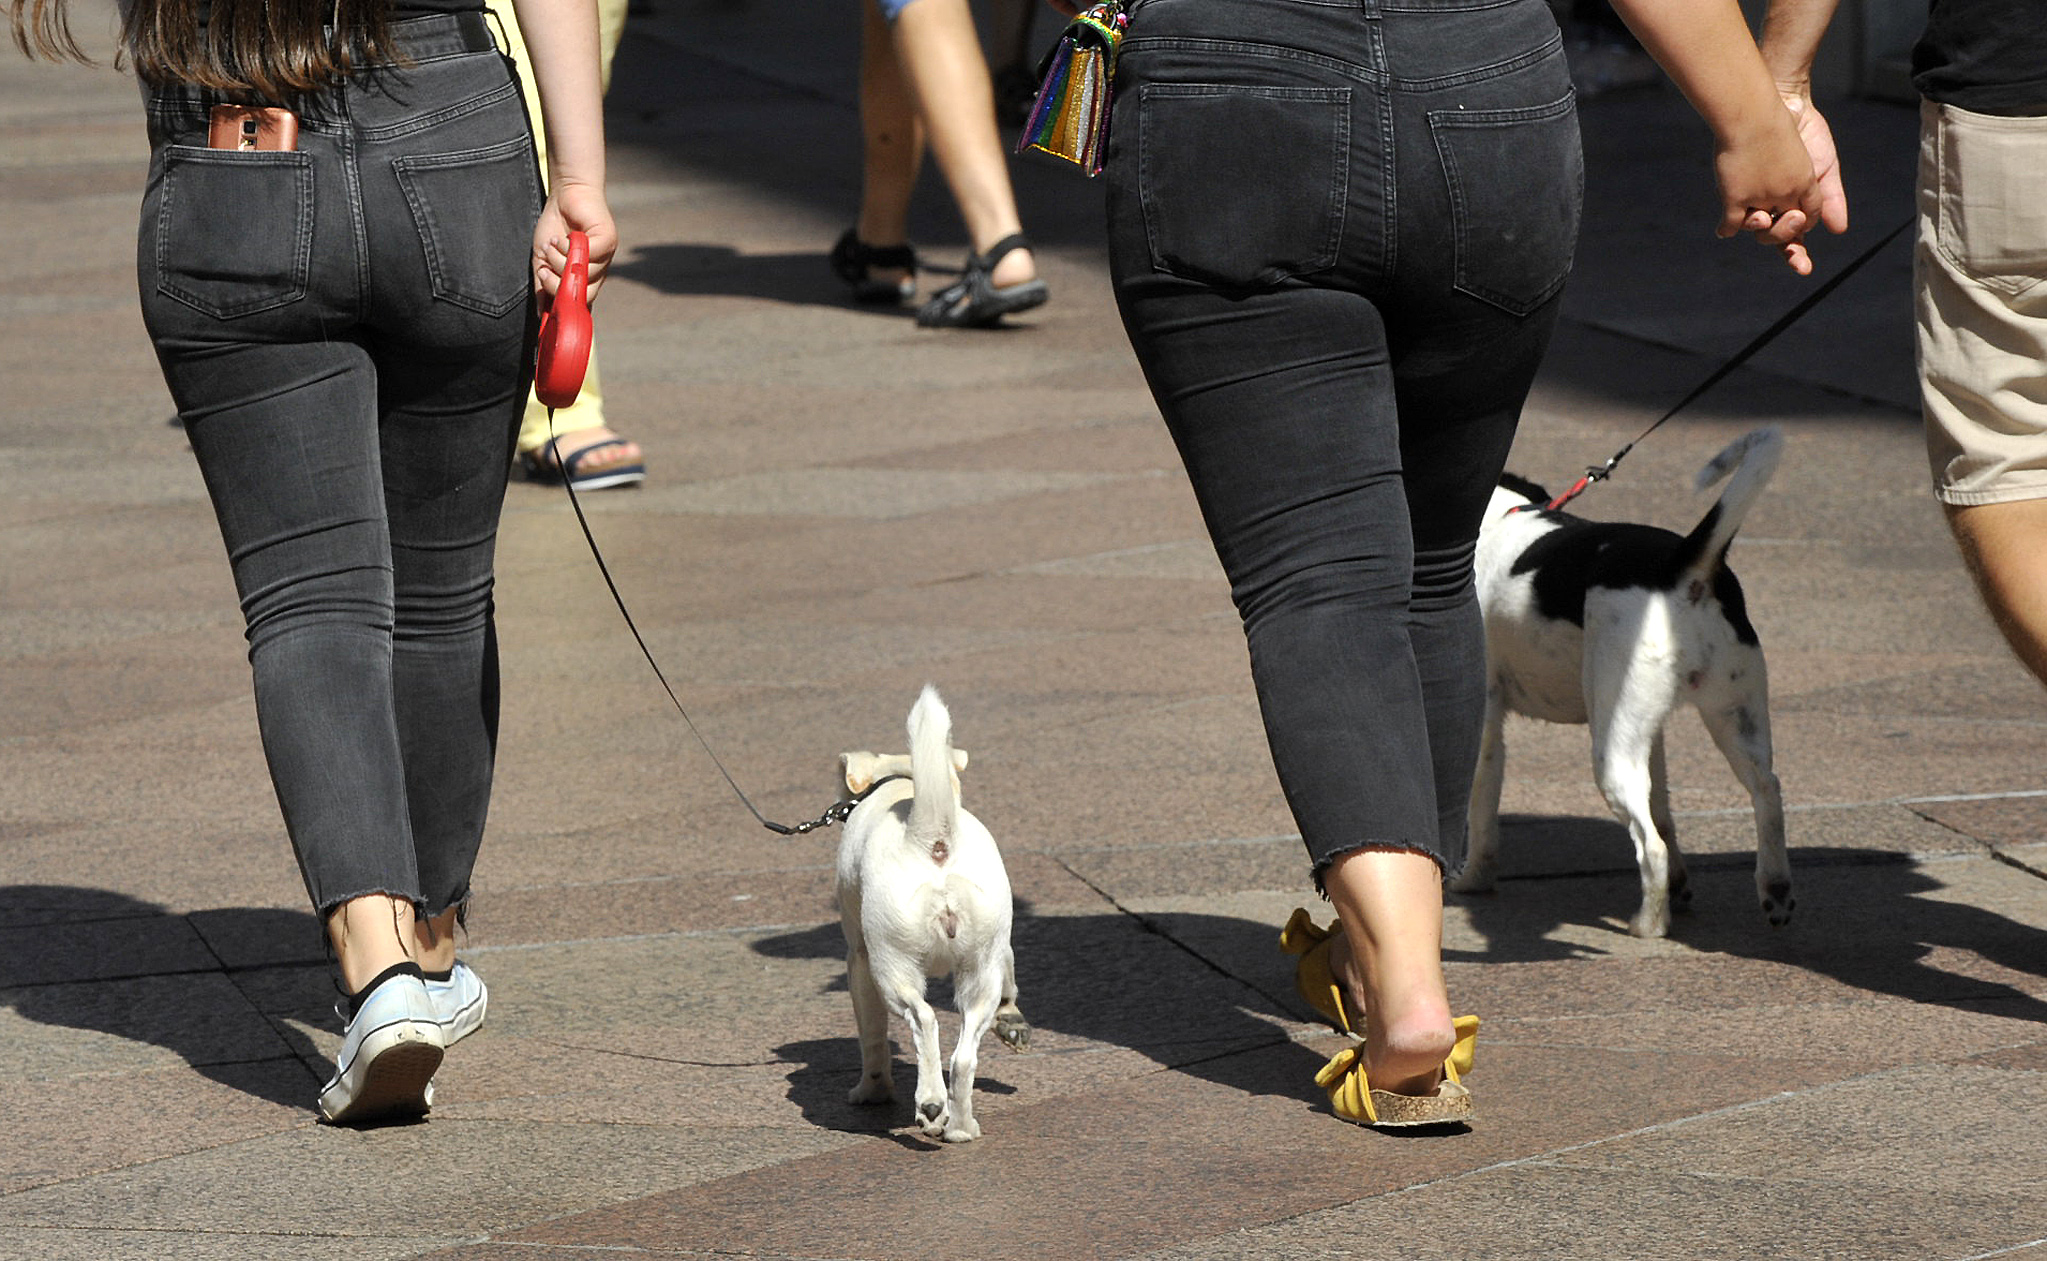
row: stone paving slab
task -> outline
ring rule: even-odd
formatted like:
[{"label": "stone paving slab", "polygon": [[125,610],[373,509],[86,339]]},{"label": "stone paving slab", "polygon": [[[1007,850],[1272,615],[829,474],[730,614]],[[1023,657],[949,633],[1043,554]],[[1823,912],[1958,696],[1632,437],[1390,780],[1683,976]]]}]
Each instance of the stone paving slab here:
[{"label": "stone paving slab", "polygon": [[[1083,1257],[1125,1256],[1140,1237],[1193,1238],[1295,1215],[1321,1202],[1378,1194],[1476,1162],[1496,1162],[1507,1127],[1481,1130],[1431,1146],[1362,1131],[1330,1133],[1328,1117],[1311,1111],[1272,1071],[1272,1054],[1263,1052],[1211,1061],[1190,1075],[1155,1075],[1119,1091],[1081,1094],[1017,1114],[1003,1142],[932,1152],[917,1144],[866,1144],[811,1158],[769,1182],[755,1175],[522,1231],[506,1238],[543,1244],[595,1244],[650,1250],[763,1248],[826,1256],[834,1246],[857,1255],[913,1257],[956,1255],[961,1228],[1007,1240],[1012,1247]],[[1566,1095],[1539,1120],[1518,1108],[1513,1133],[1534,1141],[1524,1122],[1536,1122],[1546,1141],[1565,1141],[1577,1127],[1598,1128],[1608,1093],[1581,1080],[1572,1092],[1560,1072],[1543,1080]],[[1624,1093],[1633,1074],[1622,1057],[1603,1057],[1591,1066],[1610,1069],[1607,1086]],[[1289,1078],[1312,1072],[1320,1057],[1304,1046],[1289,1054]],[[1749,1064],[1751,1090],[1792,1068]],[[1355,1152],[1353,1159],[1326,1159],[1332,1143]],[[1661,1101],[1673,1109],[1702,1102],[1691,1096]],[[1257,1186],[1256,1196],[1231,1195],[1233,1186]],[[1133,1198],[1146,1205],[1142,1215],[1128,1211]],[[948,1204],[943,1214],[922,1206]]]},{"label": "stone paving slab", "polygon": [[[847,1104],[859,1067],[829,879],[836,836],[770,837],[734,798],[641,662],[557,489],[515,482],[507,496],[498,592],[506,695],[498,783],[465,952],[492,984],[491,1023],[447,1058],[427,1123],[358,1133],[315,1125],[309,1104],[341,1034],[328,967],[262,768],[232,587],[200,484],[139,327],[130,263],[143,148],[133,85],[118,75],[0,60],[0,194],[17,248],[0,296],[0,775],[0,1258],[714,1256],[860,1261],[979,1252],[1062,1257],[2047,1256],[2036,1176],[2047,1043],[2047,848],[2038,793],[2044,700],[1982,617],[1923,484],[1902,245],[1655,438],[1583,503],[1586,514],[1687,529],[1706,508],[1690,479],[1713,451],[1765,420],[1787,429],[1787,457],[1732,552],[1769,654],[1799,914],[1773,931],[1755,907],[1749,801],[1693,718],[1671,728],[1672,799],[1698,894],[1668,941],[1625,934],[1639,892],[1631,846],[1593,785],[1583,730],[1513,723],[1500,892],[1450,900],[1445,965],[1459,1006],[1483,1015],[1474,1128],[1423,1142],[1339,1125],[1309,1079],[1341,1042],[1308,1018],[1274,938],[1294,905],[1318,905],[1267,758],[1233,609],[1174,454],[1123,342],[1103,276],[1099,185],[1029,160],[1014,169],[1053,302],[998,334],[940,334],[844,301],[822,258],[858,199],[852,9],[728,0],[658,0],[633,17],[611,102],[613,196],[628,246],[598,309],[612,420],[648,447],[650,484],[586,499],[592,529],[691,716],[769,818],[809,819],[832,799],[839,751],[896,748],[917,687],[938,681],[972,757],[965,797],[1000,836],[1020,901],[1015,943],[1032,1051],[983,1050],[976,1087],[985,1140],[941,1149],[915,1135],[907,1108]],[[1710,236],[1705,136],[1668,91],[1587,100],[1588,229],[1558,340],[1524,417],[1515,468],[1559,485],[1616,449],[1809,286]],[[1857,228],[1818,252],[1832,269],[1910,209],[1910,110],[1848,102],[1832,113],[1848,162]],[[935,173],[911,220],[935,285],[965,248]]]},{"label": "stone paving slab", "polygon": [[[262,1230],[232,1231],[146,1229],[134,1230],[91,1230],[0,1227],[0,1256],[45,1261],[131,1261],[173,1255],[185,1261],[245,1261],[250,1257],[271,1261],[322,1261],[333,1256],[335,1244],[330,1237],[303,1237]],[[462,1237],[402,1234],[350,1238],[347,1255],[359,1261],[394,1261],[436,1251]]]},{"label": "stone paving slab", "polygon": [[1951,1196],[1922,1190],[1863,1195],[1859,1187],[1760,1178],[1695,1176],[1684,1170],[1590,1171],[1523,1162],[1183,1246],[1144,1254],[1141,1261],[1227,1261],[1252,1256],[1280,1261],[1452,1261],[1473,1256],[1510,1256],[1536,1261],[1588,1261],[1618,1255],[1650,1261],[1692,1261],[1703,1256],[1787,1260],[1826,1256],[1865,1261],[1908,1255],[1934,1261],[2032,1255],[2037,1249],[2002,1250],[2003,1240],[2032,1228],[2007,1197],[1961,1191]]},{"label": "stone paving slab", "polygon": [[[703,1179],[724,1179],[757,1163],[776,1163],[833,1146],[836,1138],[816,1131],[746,1130],[679,1131],[657,1126],[549,1125],[481,1121],[429,1123],[359,1132],[302,1124],[286,1133],[111,1172],[94,1179],[20,1191],[0,1202],[0,1225],[116,1229],[167,1229],[234,1232],[256,1222],[286,1234],[317,1234],[338,1241],[385,1235],[399,1222],[416,1232],[425,1222],[446,1233],[468,1233],[639,1196]],[[186,1193],[192,1185],[210,1189],[204,1198]]]}]

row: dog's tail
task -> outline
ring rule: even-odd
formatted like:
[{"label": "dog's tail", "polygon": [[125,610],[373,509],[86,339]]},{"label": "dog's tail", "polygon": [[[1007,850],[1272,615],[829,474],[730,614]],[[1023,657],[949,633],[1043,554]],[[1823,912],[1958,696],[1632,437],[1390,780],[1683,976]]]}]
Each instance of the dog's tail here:
[{"label": "dog's tail", "polygon": [[1716,455],[1698,474],[1695,486],[1701,491],[1724,479],[1730,479],[1727,488],[1686,539],[1679,553],[1677,570],[1699,580],[1722,567],[1726,553],[1754,501],[1773,475],[1781,454],[1783,439],[1780,429],[1770,425],[1745,434]]},{"label": "dog's tail", "polygon": [[949,846],[959,802],[952,755],[950,715],[935,689],[927,683],[908,717],[913,795],[907,830],[913,841],[928,846]]}]

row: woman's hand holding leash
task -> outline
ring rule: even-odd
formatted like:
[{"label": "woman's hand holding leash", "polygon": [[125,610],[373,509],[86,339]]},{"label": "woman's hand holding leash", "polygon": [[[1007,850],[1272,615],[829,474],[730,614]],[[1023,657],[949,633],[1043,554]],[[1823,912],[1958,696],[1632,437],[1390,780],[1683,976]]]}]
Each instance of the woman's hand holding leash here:
[{"label": "woman's hand holding leash", "polygon": [[618,246],[618,234],[602,191],[590,185],[562,180],[542,211],[534,234],[533,265],[536,292],[550,297],[558,291],[568,261],[570,232],[580,232],[587,238],[588,276],[586,300],[593,300]]}]

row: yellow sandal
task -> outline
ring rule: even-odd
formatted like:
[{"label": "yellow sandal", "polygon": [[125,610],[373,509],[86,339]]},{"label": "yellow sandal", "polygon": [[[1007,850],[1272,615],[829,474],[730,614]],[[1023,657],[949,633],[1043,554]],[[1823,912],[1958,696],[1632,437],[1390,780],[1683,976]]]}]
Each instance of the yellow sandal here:
[{"label": "yellow sandal", "polygon": [[1280,935],[1280,947],[1284,952],[1299,956],[1295,976],[1296,989],[1304,1000],[1340,1031],[1356,1034],[1349,1020],[1340,987],[1334,981],[1329,962],[1331,943],[1343,931],[1340,922],[1325,930],[1316,925],[1305,908],[1296,908]]},{"label": "yellow sandal", "polygon": [[1432,1094],[1420,1096],[1403,1095],[1371,1088],[1363,1064],[1364,1043],[1360,1042],[1344,1049],[1316,1073],[1316,1083],[1326,1089],[1333,1109],[1338,1117],[1363,1125],[1393,1128],[1467,1122],[1474,1113],[1470,1095],[1460,1078],[1471,1071],[1479,1017],[1463,1015],[1452,1022],[1457,1038],[1452,1052],[1443,1065],[1443,1079]]}]

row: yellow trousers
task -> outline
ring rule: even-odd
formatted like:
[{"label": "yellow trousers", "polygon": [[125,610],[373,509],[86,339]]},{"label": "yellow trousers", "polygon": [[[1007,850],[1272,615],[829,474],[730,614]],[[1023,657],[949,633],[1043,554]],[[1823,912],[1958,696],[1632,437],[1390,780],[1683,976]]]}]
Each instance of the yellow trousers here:
[{"label": "yellow trousers", "polygon": [[[533,122],[542,178],[547,179],[547,147],[541,108],[525,45],[511,0],[487,0],[489,9],[501,23],[510,45],[508,52],[517,65],[529,117]],[[563,435],[604,426],[603,395],[595,343],[581,392],[573,404],[555,412],[552,432]],[[612,64],[625,25],[628,0],[597,0],[602,82],[608,88]],[[529,393],[516,448],[523,453],[540,449],[551,437],[547,408]]]}]

